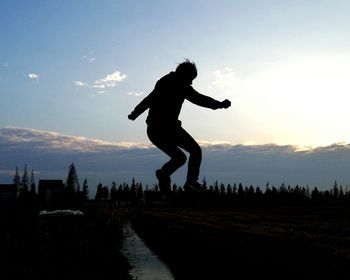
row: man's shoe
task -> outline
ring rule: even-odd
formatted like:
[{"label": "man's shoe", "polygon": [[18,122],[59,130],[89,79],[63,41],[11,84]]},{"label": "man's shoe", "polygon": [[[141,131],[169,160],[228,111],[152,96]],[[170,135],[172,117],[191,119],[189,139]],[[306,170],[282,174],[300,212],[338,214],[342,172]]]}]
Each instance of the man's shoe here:
[{"label": "man's shoe", "polygon": [[184,186],[184,190],[188,192],[192,192],[197,193],[201,192],[203,189],[203,188],[200,183],[196,182],[192,183],[188,182],[186,182]]},{"label": "man's shoe", "polygon": [[166,174],[165,174],[163,170],[160,169],[156,170],[156,176],[159,182],[159,188],[162,193],[167,193],[171,192],[171,188],[170,183],[171,182],[170,178],[171,177]]}]

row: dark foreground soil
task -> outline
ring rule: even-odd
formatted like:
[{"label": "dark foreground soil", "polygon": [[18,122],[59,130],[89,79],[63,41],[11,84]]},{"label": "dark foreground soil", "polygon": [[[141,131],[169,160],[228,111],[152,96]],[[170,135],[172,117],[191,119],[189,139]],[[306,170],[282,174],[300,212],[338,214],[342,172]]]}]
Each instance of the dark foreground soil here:
[{"label": "dark foreground soil", "polygon": [[0,212],[0,279],[53,279],[57,280],[74,279],[131,279],[129,273],[130,265],[120,252],[123,240],[122,227],[125,219],[131,219],[135,229],[151,249],[157,253],[170,267],[176,280],[189,279],[252,279],[256,277],[270,279],[350,279],[350,206],[345,205],[321,206],[288,206],[278,205],[270,206],[242,205],[233,207],[183,207],[142,207],[132,211],[126,208],[112,208],[96,206],[90,206],[83,209],[84,216],[39,216],[38,211],[28,210],[16,210],[6,213]]},{"label": "dark foreground soil", "polygon": [[0,216],[0,280],[15,279],[55,279],[59,280],[74,279],[78,280],[83,279],[130,279],[129,272],[130,267],[126,259],[120,254],[119,249],[122,241],[121,228],[123,214],[118,210],[92,208],[84,209],[85,216],[59,216],[43,217],[38,215],[38,211],[28,210],[15,210],[6,213],[2,212]]},{"label": "dark foreground soil", "polygon": [[246,277],[265,277],[277,279],[307,279],[326,278],[333,279],[350,279],[350,206],[298,206],[294,207],[278,206],[264,206],[256,207],[244,205],[230,208],[146,208],[136,211],[132,221],[137,232],[156,253],[168,264],[176,279],[252,279]]}]

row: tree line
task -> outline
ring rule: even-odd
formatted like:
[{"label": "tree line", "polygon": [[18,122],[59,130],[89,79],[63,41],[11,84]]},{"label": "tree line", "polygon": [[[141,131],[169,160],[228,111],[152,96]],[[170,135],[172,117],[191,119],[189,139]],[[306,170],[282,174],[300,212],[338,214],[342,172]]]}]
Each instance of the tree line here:
[{"label": "tree line", "polygon": [[191,202],[200,202],[204,204],[220,205],[227,206],[242,202],[261,203],[290,203],[294,204],[303,203],[312,203],[316,204],[329,203],[350,203],[350,188],[339,185],[336,180],[332,187],[327,190],[320,190],[316,187],[310,189],[307,185],[306,187],[297,185],[293,187],[284,183],[277,187],[267,183],[264,188],[244,185],[241,183],[228,184],[220,183],[217,181],[213,184],[208,185],[204,177],[202,185],[204,187],[200,193],[188,193],[184,191],[182,187],[175,184],[172,185],[172,193],[165,195],[160,192],[157,183],[150,189],[146,184],[145,188],[141,182],[137,182],[133,178],[131,184],[123,183],[118,186],[113,182],[110,188],[99,183],[94,197],[96,202],[105,202],[115,206],[132,205],[146,205],[163,204],[169,202],[181,203],[186,201]]},{"label": "tree line", "polygon": [[[212,184],[208,184],[205,177],[202,182],[203,191],[197,194],[190,193],[186,193],[181,186],[173,184],[171,193],[165,196],[161,193],[157,184],[150,187],[139,182],[133,178],[130,184],[125,182],[118,185],[113,181],[110,187],[101,183],[97,185],[95,194],[89,200],[89,191],[88,180],[85,179],[82,186],[80,185],[76,169],[73,162],[69,167],[66,181],[59,199],[62,202],[57,204],[63,207],[69,207],[78,208],[87,202],[92,200],[98,203],[109,204],[113,206],[126,206],[130,205],[135,206],[162,204],[166,204],[170,202],[179,204],[189,202],[199,202],[203,204],[218,205],[227,206],[242,202],[263,203],[350,203],[350,190],[348,186],[344,187],[335,182],[328,190],[321,190],[317,187],[311,188],[297,185],[293,186],[283,183],[277,187],[268,183],[263,187],[250,185],[248,186],[241,183],[225,184],[217,181]],[[18,186],[18,205],[29,207],[35,205],[40,205],[40,199],[36,190],[36,186],[33,172],[32,170],[30,180],[26,165],[22,178],[20,176],[17,168],[12,182]]]}]

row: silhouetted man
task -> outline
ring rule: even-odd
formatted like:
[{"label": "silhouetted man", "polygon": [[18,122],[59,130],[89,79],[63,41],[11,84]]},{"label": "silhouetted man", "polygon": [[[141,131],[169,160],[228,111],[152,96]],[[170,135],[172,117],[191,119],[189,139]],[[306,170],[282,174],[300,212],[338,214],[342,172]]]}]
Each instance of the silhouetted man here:
[{"label": "silhouetted man", "polygon": [[139,103],[128,117],[130,120],[134,120],[147,109],[149,109],[147,120],[147,134],[151,142],[170,157],[170,160],[163,165],[161,169],[156,170],[156,176],[159,182],[159,187],[162,192],[168,192],[171,190],[170,185],[170,176],[186,162],[186,156],[181,149],[183,149],[189,153],[187,180],[184,186],[184,190],[199,192],[202,186],[197,182],[199,174],[202,157],[202,152],[200,147],[196,141],[182,128],[181,123],[178,119],[182,105],[185,99],[197,105],[213,109],[226,108],[231,107],[231,102],[227,99],[221,102],[199,93],[191,86],[193,81],[197,75],[196,65],[188,60],[183,61],[185,62],[179,64],[175,71],[173,71],[158,80],[152,92]]}]

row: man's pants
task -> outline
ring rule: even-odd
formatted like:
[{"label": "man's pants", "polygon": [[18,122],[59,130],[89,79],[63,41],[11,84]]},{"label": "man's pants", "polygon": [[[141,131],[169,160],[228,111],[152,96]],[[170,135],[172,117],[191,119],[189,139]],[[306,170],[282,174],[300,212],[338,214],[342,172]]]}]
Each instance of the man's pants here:
[{"label": "man's pants", "polygon": [[147,134],[151,142],[170,157],[169,161],[163,165],[162,170],[169,176],[172,174],[183,165],[185,164],[186,160],[186,156],[184,152],[179,148],[181,148],[189,153],[189,157],[187,177],[187,182],[193,183],[197,181],[199,174],[202,157],[202,153],[201,149],[199,145],[180,125],[172,127],[157,126],[153,126],[149,125],[147,129]]}]

